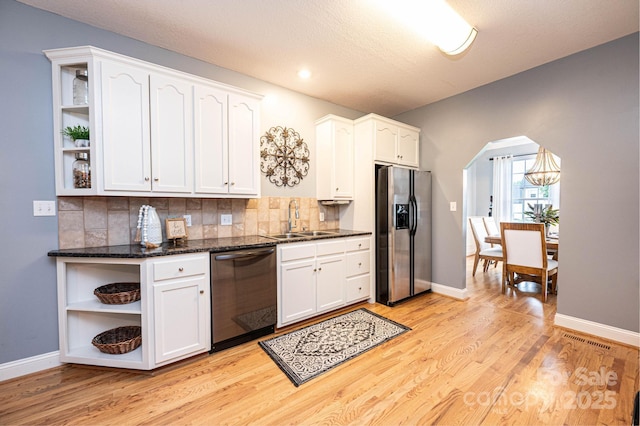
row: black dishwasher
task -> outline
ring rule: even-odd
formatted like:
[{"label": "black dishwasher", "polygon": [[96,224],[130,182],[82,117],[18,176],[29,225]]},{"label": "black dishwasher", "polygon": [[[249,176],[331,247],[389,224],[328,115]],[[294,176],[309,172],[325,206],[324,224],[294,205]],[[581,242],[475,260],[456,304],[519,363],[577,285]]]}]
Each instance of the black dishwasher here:
[{"label": "black dishwasher", "polygon": [[211,285],[212,347],[210,352],[216,352],[274,332],[276,322],[277,296],[277,280],[275,248],[249,249],[211,254]]}]

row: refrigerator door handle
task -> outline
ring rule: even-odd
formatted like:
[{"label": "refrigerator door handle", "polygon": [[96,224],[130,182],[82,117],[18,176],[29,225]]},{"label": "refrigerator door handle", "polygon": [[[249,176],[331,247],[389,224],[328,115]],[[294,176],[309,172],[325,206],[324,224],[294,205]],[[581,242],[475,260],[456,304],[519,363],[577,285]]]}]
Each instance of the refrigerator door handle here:
[{"label": "refrigerator door handle", "polygon": [[411,213],[410,211],[411,218],[410,229],[410,233],[411,235],[415,235],[417,228],[417,221],[418,217],[417,210],[417,203],[416,199],[414,195],[411,195],[409,199],[410,207]]}]

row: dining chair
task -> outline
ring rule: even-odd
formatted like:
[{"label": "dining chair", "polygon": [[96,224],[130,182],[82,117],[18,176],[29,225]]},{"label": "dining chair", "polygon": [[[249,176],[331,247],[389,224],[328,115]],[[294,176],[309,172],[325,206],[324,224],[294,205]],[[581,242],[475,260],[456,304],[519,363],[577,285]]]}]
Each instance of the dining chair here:
[{"label": "dining chair", "polygon": [[552,283],[552,289],[555,289],[557,284],[558,262],[548,258],[546,245],[544,225],[540,223],[515,223],[501,222],[500,226],[502,246],[504,257],[503,264],[502,293],[505,293],[507,282],[515,287],[516,281],[515,273],[520,275],[519,281],[529,281],[540,282],[542,289],[542,301],[546,303],[548,290],[547,285],[550,276]]},{"label": "dining chair", "polygon": [[[486,231],[488,235],[499,235],[500,231],[497,225],[496,226],[495,218],[486,216],[482,218]],[[499,244],[491,244],[491,247],[495,247],[500,245]]]},{"label": "dining chair", "polygon": [[498,262],[503,260],[503,252],[501,248],[497,247],[490,247],[492,246],[484,241],[487,234],[483,221],[481,217],[470,217],[469,221],[476,247],[476,250],[474,254],[474,263],[472,276],[475,276],[478,264],[480,260],[484,260],[483,271],[486,272],[491,262],[495,262],[496,266]]}]

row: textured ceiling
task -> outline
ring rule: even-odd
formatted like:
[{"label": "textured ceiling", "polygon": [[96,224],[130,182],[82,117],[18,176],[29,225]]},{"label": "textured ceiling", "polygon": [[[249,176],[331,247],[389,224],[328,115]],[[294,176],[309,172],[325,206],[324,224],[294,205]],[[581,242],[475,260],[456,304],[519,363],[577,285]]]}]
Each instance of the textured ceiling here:
[{"label": "textured ceiling", "polygon": [[[18,0],[23,3],[189,56],[312,96],[361,111],[392,116],[500,79],[588,48],[622,37],[639,30],[639,0],[448,0],[449,4],[480,32],[469,50],[456,57],[447,57],[431,44],[401,26],[376,7],[373,0]],[[296,74],[301,67],[308,67],[313,73],[311,80],[301,81]]]}]

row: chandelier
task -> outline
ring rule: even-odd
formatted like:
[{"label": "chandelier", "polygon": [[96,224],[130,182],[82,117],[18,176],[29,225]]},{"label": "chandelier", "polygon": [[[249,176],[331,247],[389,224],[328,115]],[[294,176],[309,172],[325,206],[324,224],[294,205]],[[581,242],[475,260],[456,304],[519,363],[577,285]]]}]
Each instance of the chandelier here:
[{"label": "chandelier", "polygon": [[552,153],[544,148],[540,146],[539,148],[534,165],[525,173],[525,177],[532,185],[539,186],[544,186],[556,184],[560,179],[560,168],[556,162]]}]

